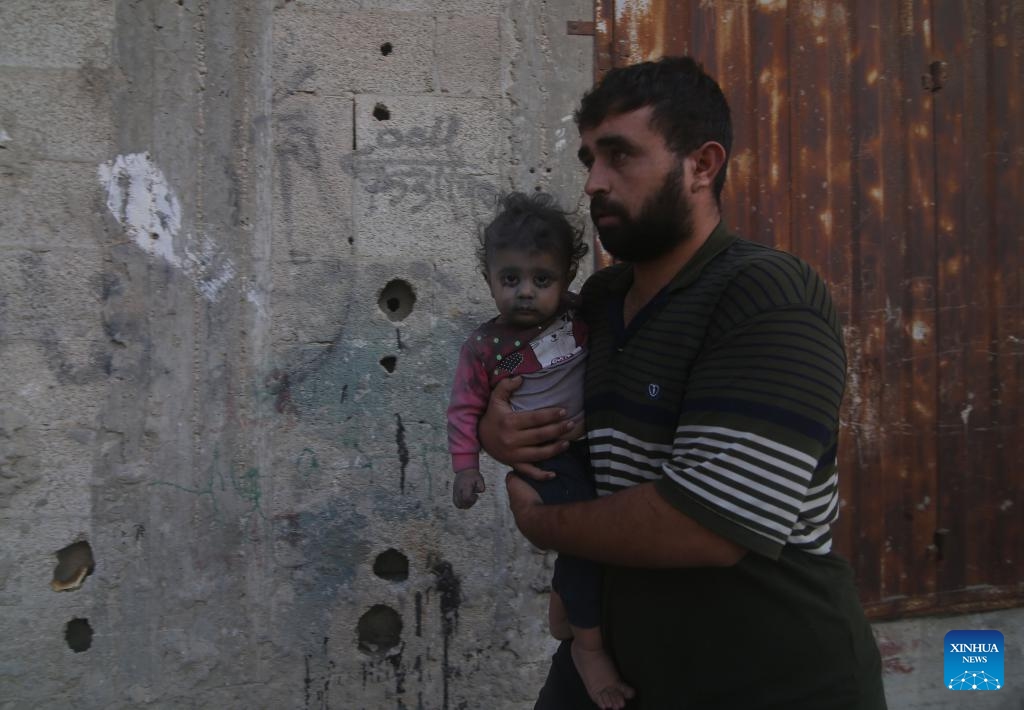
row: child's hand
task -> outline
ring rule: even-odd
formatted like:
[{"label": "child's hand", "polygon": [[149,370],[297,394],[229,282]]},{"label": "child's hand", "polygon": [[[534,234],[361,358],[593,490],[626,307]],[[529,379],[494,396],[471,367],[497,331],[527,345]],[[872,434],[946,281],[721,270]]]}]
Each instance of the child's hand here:
[{"label": "child's hand", "polygon": [[453,501],[456,508],[467,509],[477,501],[478,495],[485,491],[485,482],[478,469],[465,469],[457,473],[453,485]]}]

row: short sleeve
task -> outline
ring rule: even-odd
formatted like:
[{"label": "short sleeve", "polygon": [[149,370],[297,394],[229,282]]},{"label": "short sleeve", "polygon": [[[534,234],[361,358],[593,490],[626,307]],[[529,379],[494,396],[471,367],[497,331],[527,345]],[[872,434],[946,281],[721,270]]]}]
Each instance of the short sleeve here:
[{"label": "short sleeve", "polygon": [[775,558],[792,537],[823,526],[827,535],[828,515],[816,522],[804,519],[823,489],[821,477],[834,472],[835,441],[845,380],[845,352],[836,326],[819,308],[798,303],[756,311],[724,330],[694,363],[676,428],[672,454],[655,486],[674,507],[714,532],[760,554]]}]

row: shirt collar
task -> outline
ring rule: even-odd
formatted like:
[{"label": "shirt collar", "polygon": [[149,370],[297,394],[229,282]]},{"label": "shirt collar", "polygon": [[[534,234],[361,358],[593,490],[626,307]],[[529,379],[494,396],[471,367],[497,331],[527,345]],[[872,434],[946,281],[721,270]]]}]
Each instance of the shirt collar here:
[{"label": "shirt collar", "polygon": [[694,282],[706,266],[719,254],[725,250],[735,242],[737,237],[729,232],[722,221],[720,220],[709,236],[698,250],[669,283],[665,288],[666,292],[685,288]]}]

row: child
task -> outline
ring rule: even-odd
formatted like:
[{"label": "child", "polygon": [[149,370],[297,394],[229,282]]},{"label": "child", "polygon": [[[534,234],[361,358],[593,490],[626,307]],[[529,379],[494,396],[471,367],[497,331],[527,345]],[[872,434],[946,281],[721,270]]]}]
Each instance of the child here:
[{"label": "child", "polygon": [[[503,199],[499,215],[483,230],[478,258],[500,315],[478,327],[462,346],[448,410],[449,447],[456,476],[453,486],[453,501],[458,508],[470,508],[486,488],[480,472],[477,426],[495,384],[506,377],[523,376],[523,385],[512,395],[512,409],[527,410],[555,406],[564,408],[577,423],[574,440],[567,451],[537,465],[558,475],[546,482],[525,478],[547,503],[563,503],[594,498],[583,431],[583,382],[588,329],[575,316],[572,305],[575,296],[568,289],[587,246],[549,195],[512,193]],[[559,638],[572,637],[572,657],[590,697],[601,709],[621,709],[634,691],[623,683],[604,649],[599,625],[601,580],[599,564],[560,554],[555,563],[549,612],[552,634]]]}]

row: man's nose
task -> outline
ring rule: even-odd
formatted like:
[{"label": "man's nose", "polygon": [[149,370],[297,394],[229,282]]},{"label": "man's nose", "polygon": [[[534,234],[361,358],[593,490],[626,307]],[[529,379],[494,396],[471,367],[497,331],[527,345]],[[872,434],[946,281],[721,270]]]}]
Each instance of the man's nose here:
[{"label": "man's nose", "polygon": [[585,193],[592,198],[595,194],[608,192],[609,188],[607,176],[607,172],[597,165],[594,165],[590,170],[584,187]]}]

